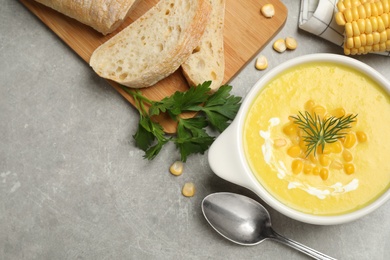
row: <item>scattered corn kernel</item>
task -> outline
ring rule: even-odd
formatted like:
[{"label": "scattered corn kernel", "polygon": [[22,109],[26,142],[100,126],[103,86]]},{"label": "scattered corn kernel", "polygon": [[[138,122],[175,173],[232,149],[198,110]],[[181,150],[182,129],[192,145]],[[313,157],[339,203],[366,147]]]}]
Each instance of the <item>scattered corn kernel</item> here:
[{"label": "scattered corn kernel", "polygon": [[331,161],[331,158],[327,155],[323,155],[325,154],[319,156],[319,161],[321,165],[325,167],[330,165]]},{"label": "scattered corn kernel", "polygon": [[361,142],[366,142],[367,140],[367,136],[364,132],[360,131],[358,131],[357,130],[356,135],[358,142],[363,143]]},{"label": "scattered corn kernel", "polygon": [[350,151],[346,150],[344,150],[342,155],[345,161],[348,162],[352,161],[353,159],[353,157]]},{"label": "scattered corn kernel", "polygon": [[332,152],[331,147],[327,144],[325,144],[324,148],[322,150],[322,154],[326,155],[324,154],[330,154]]},{"label": "scattered corn kernel", "polygon": [[297,47],[297,42],[295,38],[291,37],[286,37],[285,40],[285,44],[287,49],[291,50],[295,50]]},{"label": "scattered corn kernel", "polygon": [[300,160],[297,159],[293,161],[292,164],[292,172],[295,174],[299,174],[303,169],[303,162]]},{"label": "scattered corn kernel", "polygon": [[287,125],[283,128],[283,132],[287,135],[292,135],[297,133],[297,126],[296,128],[295,124],[289,124]]},{"label": "scattered corn kernel", "polygon": [[315,105],[317,106],[314,106],[312,110],[314,114],[321,117],[322,119],[326,113],[326,108],[320,105]]},{"label": "scattered corn kernel", "polygon": [[329,147],[331,152],[334,153],[341,153],[343,148],[341,142],[338,140],[336,140],[338,141],[325,145]]},{"label": "scattered corn kernel", "polygon": [[320,173],[320,167],[318,166],[316,166],[314,167],[312,173],[313,171],[313,175],[319,175]]},{"label": "scattered corn kernel", "polygon": [[313,166],[311,164],[307,163],[305,163],[303,168],[303,172],[306,174],[310,174],[312,172],[313,168]]},{"label": "scattered corn kernel", "polygon": [[275,9],[273,5],[271,4],[264,4],[266,5],[262,6],[260,10],[263,15],[268,18],[270,18],[274,16],[275,14]]},{"label": "scattered corn kernel", "polygon": [[355,172],[355,168],[354,164],[350,163],[346,163],[345,165],[344,163],[344,170],[346,174],[351,174]]},{"label": "scattered corn kernel", "polygon": [[329,144],[325,144],[324,148],[322,145],[319,145],[317,148],[317,153],[320,154],[330,154],[331,152],[331,147],[330,149]]},{"label": "scattered corn kernel", "polygon": [[193,183],[189,182],[188,182],[184,184],[182,190],[182,194],[186,197],[191,197],[195,195],[195,185]]},{"label": "scattered corn kernel", "polygon": [[179,161],[175,161],[170,167],[170,173],[176,176],[182,175],[184,166],[183,162]]},{"label": "scattered corn kernel", "polygon": [[268,66],[268,62],[267,58],[263,55],[261,55],[257,58],[255,66],[257,70],[263,70],[267,68]]},{"label": "scattered corn kernel", "polygon": [[328,179],[329,174],[329,170],[327,168],[323,168],[321,169],[319,174],[322,179],[324,180]]},{"label": "scattered corn kernel", "polygon": [[286,51],[286,50],[287,46],[286,48],[285,40],[283,39],[279,39],[275,41],[273,45],[274,50],[280,53],[284,53],[282,52]]},{"label": "scattered corn kernel", "polygon": [[351,133],[348,133],[345,137],[344,143],[343,144],[345,148],[351,148],[355,145],[356,141],[357,141],[356,136],[354,133],[350,132]]},{"label": "scattered corn kernel", "polygon": [[[299,145],[302,150],[305,151],[307,150],[307,143],[303,140],[305,139],[301,138],[299,142]],[[299,136],[303,137],[301,135]]]},{"label": "scattered corn kernel", "polygon": [[301,150],[300,146],[296,145],[293,146],[292,146],[287,150],[287,154],[292,157],[295,158],[299,157],[300,153],[301,155]]},{"label": "scattered corn kernel", "polygon": [[310,112],[315,105],[315,102],[312,100],[308,100],[305,104],[304,106],[305,110]]},{"label": "scattered corn kernel", "polygon": [[315,164],[318,163],[318,160],[316,156],[315,156],[312,152],[309,156],[310,161]]},{"label": "scattered corn kernel", "polygon": [[336,108],[338,109],[334,109],[331,113],[334,117],[340,118],[344,116],[346,113],[344,108]]},{"label": "scattered corn kernel", "polygon": [[275,139],[274,142],[274,146],[277,147],[282,147],[286,145],[287,145],[287,141],[285,139],[281,138],[277,139]]}]

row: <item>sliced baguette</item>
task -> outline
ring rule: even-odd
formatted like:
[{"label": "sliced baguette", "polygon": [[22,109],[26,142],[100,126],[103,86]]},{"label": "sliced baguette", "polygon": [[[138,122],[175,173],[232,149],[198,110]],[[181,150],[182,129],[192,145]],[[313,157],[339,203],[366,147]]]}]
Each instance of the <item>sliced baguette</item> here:
[{"label": "sliced baguette", "polygon": [[142,16],[94,51],[90,60],[90,64],[97,74],[105,78],[110,79],[128,87],[135,88],[141,88],[151,86],[176,71],[180,66],[191,54],[193,50],[198,44],[208,22],[211,11],[211,7],[208,0],[161,0],[157,4]]},{"label": "sliced baguette", "polygon": [[225,65],[224,52],[223,33],[225,9],[225,4],[226,0],[210,0],[212,7],[212,11],[211,18],[202,37],[199,45],[185,62],[181,65],[183,73],[189,84],[189,85],[196,86],[206,81],[212,81],[210,88],[212,91],[216,91],[221,85],[224,79]]},{"label": "sliced baguette", "polygon": [[103,34],[107,34],[113,32],[124,20],[139,0],[82,0],[84,1],[76,0],[36,0],[36,1],[72,18],[93,28]]}]

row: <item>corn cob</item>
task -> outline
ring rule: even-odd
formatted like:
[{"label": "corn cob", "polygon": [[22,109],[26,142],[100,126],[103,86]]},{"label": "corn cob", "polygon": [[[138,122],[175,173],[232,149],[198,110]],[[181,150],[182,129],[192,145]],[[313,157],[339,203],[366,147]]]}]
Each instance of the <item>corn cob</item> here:
[{"label": "corn cob", "polygon": [[338,11],[335,16],[336,24],[346,27],[345,28],[344,53],[348,55],[364,54],[372,52],[377,52],[390,51],[390,0],[340,0],[337,4]]},{"label": "corn cob", "polygon": [[375,2],[375,0],[341,0],[337,2],[337,7],[339,11],[339,12],[343,12],[345,9],[350,8],[352,7],[361,5],[367,3]]}]

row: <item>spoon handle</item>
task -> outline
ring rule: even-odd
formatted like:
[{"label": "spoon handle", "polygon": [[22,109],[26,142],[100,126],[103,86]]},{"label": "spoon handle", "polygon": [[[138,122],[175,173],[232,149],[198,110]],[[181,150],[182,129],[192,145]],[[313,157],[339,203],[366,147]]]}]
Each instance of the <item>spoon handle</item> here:
[{"label": "spoon handle", "polygon": [[293,240],[285,237],[272,230],[271,235],[270,233],[269,238],[275,240],[291,247],[301,252],[306,254],[311,257],[315,259],[324,260],[338,260],[334,258],[326,255],[311,248]]}]

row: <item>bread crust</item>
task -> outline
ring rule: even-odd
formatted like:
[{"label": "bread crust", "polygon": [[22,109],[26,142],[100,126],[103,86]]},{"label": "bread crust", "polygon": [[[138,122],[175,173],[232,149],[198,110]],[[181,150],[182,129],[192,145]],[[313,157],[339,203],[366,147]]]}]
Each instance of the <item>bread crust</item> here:
[{"label": "bread crust", "polygon": [[91,27],[105,35],[114,31],[124,20],[139,0],[34,0],[72,18],[78,20],[78,21]]},{"label": "bread crust", "polygon": [[211,7],[208,0],[162,0],[145,14],[95,50],[90,59],[90,64],[97,74],[102,77],[110,79],[128,87],[135,88],[142,88],[151,86],[176,71],[185,60],[189,57],[193,50],[198,44],[203,34],[211,13]]},{"label": "bread crust", "polygon": [[183,73],[189,85],[196,86],[206,81],[212,81],[210,87],[212,91],[216,91],[222,84],[224,77],[225,69],[224,46],[223,30],[226,0],[209,0],[211,4],[212,8],[211,18],[207,26],[199,44],[194,53],[190,55],[188,59],[181,65]]}]

